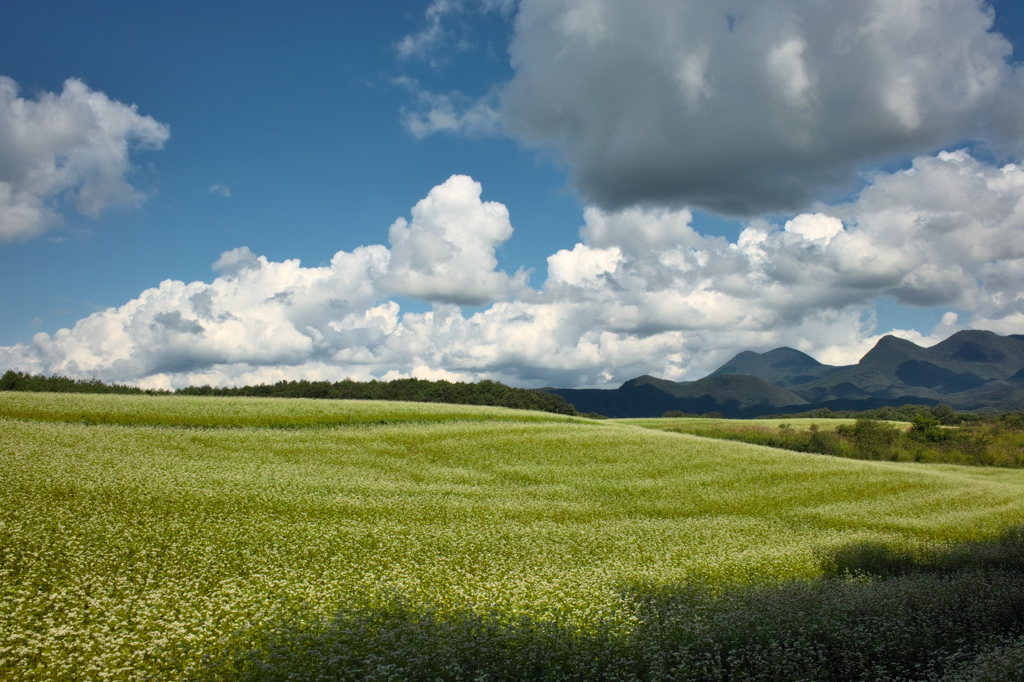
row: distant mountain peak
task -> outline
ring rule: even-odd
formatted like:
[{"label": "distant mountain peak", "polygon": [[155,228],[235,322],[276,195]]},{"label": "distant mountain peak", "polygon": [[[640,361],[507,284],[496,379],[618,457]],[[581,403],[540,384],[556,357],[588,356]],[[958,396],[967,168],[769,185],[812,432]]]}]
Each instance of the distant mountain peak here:
[{"label": "distant mountain peak", "polygon": [[837,410],[862,410],[889,405],[947,403],[960,410],[1012,410],[1024,408],[1024,335],[1002,335],[982,330],[963,330],[928,349],[894,335],[884,335],[856,365],[837,367],[823,364],[803,352],[785,346],[761,353],[743,350],[705,378],[690,382],[676,382],[645,375],[625,382],[619,390],[552,389],[578,408],[612,416],[658,416],[668,409],[697,414],[715,411],[735,418],[822,408]]},{"label": "distant mountain peak", "polygon": [[811,356],[801,351],[788,347],[780,347],[762,354],[762,358],[769,359],[774,363],[784,363],[789,366],[795,366],[816,367],[823,366],[820,362]]},{"label": "distant mountain peak", "polygon": [[649,375],[641,375],[622,384],[622,388],[629,387],[647,385],[652,385],[661,388],[669,386],[677,386],[681,383],[659,378]]},{"label": "distant mountain peak", "polygon": [[647,375],[645,374],[626,381],[622,386],[631,385],[635,385],[649,383],[661,382],[666,380],[657,378],[651,375]]},{"label": "distant mountain peak", "polygon": [[964,330],[954,334],[938,344],[929,349],[931,354],[948,361],[956,361],[964,363],[1002,363],[1008,360],[1013,353],[1013,346],[1019,346],[1018,340],[1014,337],[1003,337],[991,332],[983,330]]},{"label": "distant mountain peak", "polygon": [[773,384],[781,386],[803,383],[819,377],[831,370],[830,366],[824,365],[805,353],[789,347],[781,347],[762,353],[751,351],[743,351],[713,372],[709,376],[749,375],[758,377]]},{"label": "distant mountain peak", "polygon": [[901,362],[912,359],[921,359],[926,349],[905,339],[890,335],[885,335],[860,360],[859,365],[869,365],[879,363]]},{"label": "distant mountain peak", "polygon": [[656,390],[669,395],[678,395],[688,386],[694,382],[677,382],[665,379],[661,379],[650,375],[643,375],[625,382],[618,390],[623,391],[650,390]]}]

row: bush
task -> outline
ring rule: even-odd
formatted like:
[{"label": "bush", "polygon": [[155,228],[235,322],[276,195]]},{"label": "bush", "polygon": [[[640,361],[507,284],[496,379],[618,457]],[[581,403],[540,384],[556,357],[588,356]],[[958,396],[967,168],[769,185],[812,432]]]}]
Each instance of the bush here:
[{"label": "bush", "polygon": [[843,438],[837,432],[817,429],[817,425],[812,425],[809,430],[810,436],[808,443],[808,451],[821,454],[840,456],[850,456],[850,449],[846,444]]},{"label": "bush", "polygon": [[844,425],[837,428],[837,433],[850,439],[861,458],[876,460],[898,460],[899,449],[897,445],[901,435],[897,429],[889,423],[868,417],[860,417],[852,427]]},{"label": "bush", "polygon": [[920,412],[913,417],[910,436],[915,439],[935,443],[939,443],[947,440],[948,435],[942,427],[941,421],[929,413]]}]

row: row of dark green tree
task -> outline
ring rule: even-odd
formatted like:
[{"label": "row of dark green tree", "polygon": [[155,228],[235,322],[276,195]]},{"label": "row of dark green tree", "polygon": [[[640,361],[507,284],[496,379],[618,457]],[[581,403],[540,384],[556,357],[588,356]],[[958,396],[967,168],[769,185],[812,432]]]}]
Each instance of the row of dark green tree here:
[{"label": "row of dark green tree", "polygon": [[389,400],[495,406],[572,415],[577,415],[577,411],[560,396],[538,390],[515,388],[490,380],[471,383],[409,379],[362,382],[347,380],[337,382],[317,381],[280,381],[274,384],[237,387],[190,386],[173,391],[145,390],[136,387],[117,384],[107,384],[96,379],[77,380],[59,376],[34,375],[9,370],[0,377],[0,390],[10,391],[58,392],[212,396],[239,396],[336,399]]},{"label": "row of dark green tree", "polygon": [[937,420],[943,425],[948,426],[996,420],[999,415],[964,412],[957,412],[949,404],[939,404],[928,407],[916,404],[906,404],[901,406],[888,406],[862,411],[847,410],[843,411],[834,411],[827,408],[821,408],[803,413],[770,415],[764,418],[833,418],[837,419],[862,418],[890,421],[911,422],[919,415],[923,413]]},{"label": "row of dark green tree", "polygon": [[0,390],[7,391],[76,393],[137,394],[166,394],[168,391],[146,391],[137,387],[115,384],[106,384],[97,379],[81,380],[55,375],[49,377],[42,375],[32,375],[8,369],[0,378]]}]

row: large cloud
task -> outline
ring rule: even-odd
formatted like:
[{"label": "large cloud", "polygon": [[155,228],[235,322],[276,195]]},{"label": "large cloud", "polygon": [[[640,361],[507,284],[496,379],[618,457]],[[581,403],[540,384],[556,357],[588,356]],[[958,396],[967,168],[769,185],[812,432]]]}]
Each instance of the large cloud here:
[{"label": "large cloud", "polygon": [[843,0],[729,0],[721,3],[702,0],[521,0],[510,52],[515,74],[503,93],[503,127],[529,142],[550,147],[569,164],[577,187],[592,201],[610,210],[636,204],[687,205],[733,214],[800,209],[829,190],[848,189],[858,170],[880,160],[923,153],[968,139],[1019,147],[1024,126],[1024,75],[1007,62],[1013,47],[992,30],[992,10],[983,0],[866,0],[854,2]]},{"label": "large cloud", "polygon": [[[271,262],[243,247],[221,254],[213,283],[166,281],[117,309],[96,313],[53,335],[38,333],[31,343],[0,349],[0,367],[162,386],[271,382],[283,378],[391,378],[401,375],[471,379],[489,377],[521,385],[612,385],[646,372],[675,379],[698,378],[741,350],[791,345],[831,363],[853,362],[877,339],[872,302],[883,295],[905,305],[938,306],[950,310],[930,338],[910,329],[897,332],[918,342],[933,342],[967,325],[1009,333],[1024,333],[1024,167],[986,165],[962,151],[917,158],[909,170],[877,175],[855,200],[834,206],[821,205],[780,225],[753,220],[735,242],[698,233],[687,210],[587,208],[580,243],[549,256],[547,281],[537,291],[496,271],[492,250],[513,232],[504,205],[480,200],[480,185],[459,175],[433,189],[412,211],[412,221],[398,220],[391,228],[391,249],[378,244],[336,254],[328,266],[306,269],[297,261]],[[390,295],[400,292],[435,302],[429,312],[404,314]],[[457,304],[486,302],[490,306],[467,316]]]},{"label": "large cloud", "polygon": [[435,188],[412,209],[412,224],[400,217],[390,228],[391,260],[385,286],[393,291],[418,298],[459,304],[478,305],[508,296],[509,279],[505,273],[494,271],[497,264],[495,249],[511,237],[513,231],[506,206],[496,202],[480,202],[482,186],[467,176],[454,176],[445,183]]},{"label": "large cloud", "polygon": [[135,107],[111,100],[105,94],[91,90],[80,80],[68,79],[61,94],[43,93],[34,100],[20,98],[16,82],[0,75],[0,240],[26,239],[39,234],[58,221],[61,201],[69,197],[80,212],[95,218],[107,207],[137,205],[145,196],[129,184],[126,177],[131,168],[129,157],[132,148],[160,149],[169,137],[169,128],[150,117],[139,115]]}]

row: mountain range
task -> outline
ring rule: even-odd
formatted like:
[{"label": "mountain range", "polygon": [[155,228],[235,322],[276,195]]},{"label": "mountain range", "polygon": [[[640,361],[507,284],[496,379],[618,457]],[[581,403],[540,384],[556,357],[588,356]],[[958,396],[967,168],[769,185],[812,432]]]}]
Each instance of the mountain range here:
[{"label": "mountain range", "polygon": [[1008,411],[1024,409],[1024,335],[1002,336],[986,330],[964,330],[927,349],[895,336],[884,336],[855,366],[826,366],[803,352],[785,346],[763,353],[744,350],[706,377],[692,382],[676,382],[644,375],[626,382],[618,389],[572,389],[550,388],[543,390],[560,395],[579,411],[596,413],[611,417],[655,417],[671,410],[697,414],[716,412],[731,418],[749,418],[773,414],[798,413],[824,408],[834,410],[863,410],[908,404],[933,405],[945,403],[960,411]]}]

